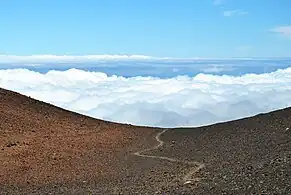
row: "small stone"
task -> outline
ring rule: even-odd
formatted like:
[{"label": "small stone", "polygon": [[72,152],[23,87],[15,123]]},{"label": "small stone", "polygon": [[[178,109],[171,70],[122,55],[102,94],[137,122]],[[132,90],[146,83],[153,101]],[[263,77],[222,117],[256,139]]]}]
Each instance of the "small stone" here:
[{"label": "small stone", "polygon": [[10,142],[5,146],[10,147],[12,147],[17,145],[16,142]]},{"label": "small stone", "polygon": [[188,181],[184,182],[184,185],[192,184],[192,182],[191,181]]}]

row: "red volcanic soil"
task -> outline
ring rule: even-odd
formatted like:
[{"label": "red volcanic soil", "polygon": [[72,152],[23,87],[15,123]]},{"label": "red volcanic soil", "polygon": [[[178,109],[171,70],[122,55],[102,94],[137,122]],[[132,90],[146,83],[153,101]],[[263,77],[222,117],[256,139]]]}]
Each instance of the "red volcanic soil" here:
[{"label": "red volcanic soil", "polygon": [[141,127],[98,120],[59,108],[49,104],[0,88],[0,194],[291,194],[291,109],[286,109],[239,120],[197,128],[173,129],[164,129]]},{"label": "red volcanic soil", "polygon": [[120,160],[130,153],[133,147],[136,150],[141,147],[146,140],[151,138],[156,134],[157,130],[153,129],[136,127],[129,125],[124,125],[98,120],[67,111],[45,103],[31,99],[25,96],[6,90],[0,89],[0,189],[7,189],[13,191],[18,188],[24,186],[23,189],[59,183],[70,183],[92,181],[109,180],[116,177],[119,172],[118,168],[123,168],[118,166]]}]

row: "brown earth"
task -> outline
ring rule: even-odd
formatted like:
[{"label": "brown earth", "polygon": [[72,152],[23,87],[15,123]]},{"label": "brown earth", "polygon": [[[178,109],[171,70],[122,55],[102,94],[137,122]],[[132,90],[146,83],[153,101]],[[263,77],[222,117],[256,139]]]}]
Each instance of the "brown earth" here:
[{"label": "brown earth", "polygon": [[[291,194],[291,108],[286,109],[245,119],[203,127],[197,128],[169,129],[159,137],[164,143],[155,150],[154,146],[158,144],[155,136],[164,129],[140,127],[103,121],[80,115],[27,97],[11,91],[0,89],[0,194]],[[193,165],[184,162],[196,161],[204,165],[202,168],[192,173],[190,181],[185,183],[183,179],[193,169]],[[177,162],[156,158],[132,155],[138,150],[150,156],[161,156],[170,159],[177,159]],[[148,148],[154,150],[144,151]]]}]

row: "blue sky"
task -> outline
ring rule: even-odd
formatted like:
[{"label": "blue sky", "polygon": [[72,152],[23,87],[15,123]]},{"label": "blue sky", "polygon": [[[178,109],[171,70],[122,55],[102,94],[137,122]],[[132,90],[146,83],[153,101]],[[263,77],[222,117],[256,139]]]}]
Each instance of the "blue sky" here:
[{"label": "blue sky", "polygon": [[141,1],[133,0],[72,0],[52,0],[48,1],[42,0],[1,0],[0,5],[0,54],[7,55],[36,55],[40,54],[71,55],[114,54],[135,54],[155,56],[184,57],[291,57],[291,0],[245,0],[241,1],[237,0],[148,0]]}]

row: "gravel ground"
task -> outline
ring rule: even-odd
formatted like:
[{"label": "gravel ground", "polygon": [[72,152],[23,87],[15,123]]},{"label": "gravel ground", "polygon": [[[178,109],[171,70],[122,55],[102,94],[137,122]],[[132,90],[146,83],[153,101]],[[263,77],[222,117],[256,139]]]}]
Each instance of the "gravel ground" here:
[{"label": "gravel ground", "polygon": [[193,165],[188,165],[181,162],[172,162],[165,160],[136,156],[132,153],[150,148],[158,144],[155,136],[164,129],[131,126],[98,120],[61,109],[54,106],[0,88],[0,194],[174,194],[291,194],[291,109],[286,109],[245,119],[203,127],[197,128],[170,129],[159,137],[165,142],[161,147],[144,153],[144,154],[174,158],[180,161],[196,161],[206,165],[191,177],[191,181],[185,183],[183,177],[193,169]]}]

